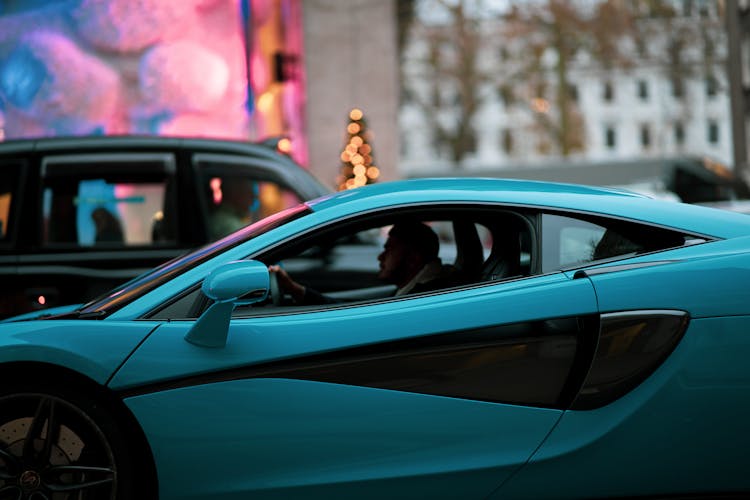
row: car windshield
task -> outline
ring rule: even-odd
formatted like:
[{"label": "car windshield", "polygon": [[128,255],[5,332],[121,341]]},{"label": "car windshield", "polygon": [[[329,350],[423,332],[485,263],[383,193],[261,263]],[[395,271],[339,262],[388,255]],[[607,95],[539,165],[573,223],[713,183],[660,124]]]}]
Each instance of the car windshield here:
[{"label": "car windshield", "polygon": [[312,212],[307,204],[300,204],[272,215],[245,227],[213,243],[171,260],[85,304],[77,312],[77,316],[86,316],[101,317],[118,309],[180,274],[231,248],[293,220]]}]

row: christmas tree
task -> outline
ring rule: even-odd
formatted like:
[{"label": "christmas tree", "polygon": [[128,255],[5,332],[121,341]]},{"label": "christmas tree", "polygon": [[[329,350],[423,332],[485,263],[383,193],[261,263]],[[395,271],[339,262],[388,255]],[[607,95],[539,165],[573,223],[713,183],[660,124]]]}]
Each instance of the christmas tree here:
[{"label": "christmas tree", "polygon": [[351,110],[347,127],[348,140],[340,156],[342,163],[341,170],[336,182],[339,190],[351,189],[375,182],[380,173],[378,168],[373,163],[372,147],[370,143],[371,134],[367,129],[366,121],[362,111],[356,108]]}]

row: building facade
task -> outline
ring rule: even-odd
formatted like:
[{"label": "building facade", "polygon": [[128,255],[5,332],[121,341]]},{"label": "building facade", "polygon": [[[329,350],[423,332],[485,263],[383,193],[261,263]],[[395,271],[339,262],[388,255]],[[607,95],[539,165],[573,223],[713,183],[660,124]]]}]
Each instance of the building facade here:
[{"label": "building facade", "polygon": [[[665,34],[663,20],[645,14],[637,20],[651,36],[646,48],[624,38],[618,42],[631,63],[606,67],[585,48],[579,49],[565,62],[568,141],[573,147],[563,153],[557,141],[555,126],[560,123],[559,53],[554,46],[546,46],[539,58],[539,68],[523,77],[519,67],[529,62],[523,58],[538,34],[531,32],[519,38],[506,18],[480,18],[475,24],[483,36],[478,37],[477,62],[481,69],[475,78],[480,105],[469,121],[460,122],[459,102],[465,94],[456,79],[444,78],[436,84],[435,51],[441,52],[443,68],[457,59],[456,48],[441,41],[440,32],[456,30],[452,21],[417,23],[402,58],[406,98],[400,112],[402,139],[400,170],[404,176],[499,170],[504,168],[569,161],[589,162],[686,155],[706,156],[726,164],[732,164],[731,112],[726,67],[727,51],[721,2],[675,2],[669,27],[694,37],[688,45]],[[458,161],[441,146],[431,119],[470,128],[474,136],[472,145]],[[668,57],[677,41],[682,43],[678,71]],[[425,111],[425,104],[435,93],[440,95],[434,110]]]}]

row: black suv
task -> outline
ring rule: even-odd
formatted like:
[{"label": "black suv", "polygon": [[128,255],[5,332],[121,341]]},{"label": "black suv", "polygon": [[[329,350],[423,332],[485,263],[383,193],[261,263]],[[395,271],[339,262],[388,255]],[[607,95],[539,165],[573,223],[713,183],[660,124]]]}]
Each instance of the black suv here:
[{"label": "black suv", "polygon": [[[278,152],[273,145],[210,139],[149,137],[81,137],[20,140],[0,142],[0,318],[58,305],[82,302],[190,249],[215,240],[231,229],[225,221],[220,226],[217,221],[230,197],[230,191],[241,187],[245,197],[242,225],[331,191],[289,157]],[[231,221],[236,225],[240,217],[234,216]]]}]

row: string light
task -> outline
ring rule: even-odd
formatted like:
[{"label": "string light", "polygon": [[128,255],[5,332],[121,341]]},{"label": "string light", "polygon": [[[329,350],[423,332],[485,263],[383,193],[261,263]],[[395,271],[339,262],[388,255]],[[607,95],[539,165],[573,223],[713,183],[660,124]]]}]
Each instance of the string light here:
[{"label": "string light", "polygon": [[288,138],[285,137],[280,139],[277,144],[277,148],[279,152],[286,154],[290,154],[292,150],[292,141]]},{"label": "string light", "polygon": [[364,118],[364,114],[358,107],[349,111],[349,121],[346,127],[349,138],[340,155],[342,163],[341,171],[335,180],[339,190],[351,189],[362,186],[375,181],[380,175],[379,169],[373,166],[372,147],[368,142],[372,136],[371,131],[367,130]]},{"label": "string light", "polygon": [[361,128],[359,124],[353,122],[348,125],[347,130],[350,134],[357,134],[360,130]]}]

